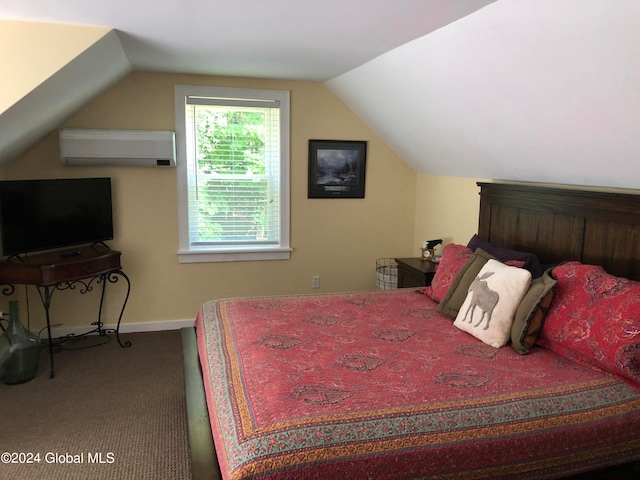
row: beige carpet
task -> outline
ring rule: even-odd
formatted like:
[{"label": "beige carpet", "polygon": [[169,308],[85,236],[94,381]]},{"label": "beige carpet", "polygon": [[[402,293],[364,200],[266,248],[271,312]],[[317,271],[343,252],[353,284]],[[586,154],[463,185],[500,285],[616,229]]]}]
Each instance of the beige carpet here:
[{"label": "beige carpet", "polygon": [[[116,479],[131,479],[178,480],[191,478],[186,420],[180,331],[127,334],[121,337],[134,343],[131,348],[121,348],[114,338],[107,344],[81,350],[63,351],[55,354],[56,377],[49,380],[49,359],[43,350],[41,355],[38,374],[34,380],[20,385],[0,385],[0,454],[4,454],[0,463],[0,480]],[[6,452],[15,453],[13,460],[19,462],[30,460],[35,463],[7,463]]]}]

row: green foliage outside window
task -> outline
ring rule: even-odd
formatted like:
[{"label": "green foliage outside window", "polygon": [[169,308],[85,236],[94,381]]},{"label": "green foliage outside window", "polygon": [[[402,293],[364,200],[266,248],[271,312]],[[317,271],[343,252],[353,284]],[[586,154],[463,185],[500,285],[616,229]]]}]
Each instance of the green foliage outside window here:
[{"label": "green foliage outside window", "polygon": [[243,108],[201,106],[196,109],[199,223],[198,229],[200,241],[210,242],[223,241],[227,242],[258,241],[264,238],[264,232],[267,227],[268,185],[266,175],[265,140],[265,116],[264,112]]}]

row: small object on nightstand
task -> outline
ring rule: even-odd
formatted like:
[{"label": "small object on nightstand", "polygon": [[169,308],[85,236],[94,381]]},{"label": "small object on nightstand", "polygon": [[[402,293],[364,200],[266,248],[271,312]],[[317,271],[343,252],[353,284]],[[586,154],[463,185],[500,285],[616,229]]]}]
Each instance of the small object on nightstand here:
[{"label": "small object on nightstand", "polygon": [[421,250],[421,259],[424,260],[429,260],[429,262],[432,258],[434,253],[433,249],[430,249],[423,247],[419,250]]},{"label": "small object on nightstand", "polygon": [[434,256],[434,250],[436,246],[442,243],[442,239],[435,239],[433,240],[429,240],[425,241],[423,247],[419,250],[421,250],[421,260],[427,260],[431,261]]}]

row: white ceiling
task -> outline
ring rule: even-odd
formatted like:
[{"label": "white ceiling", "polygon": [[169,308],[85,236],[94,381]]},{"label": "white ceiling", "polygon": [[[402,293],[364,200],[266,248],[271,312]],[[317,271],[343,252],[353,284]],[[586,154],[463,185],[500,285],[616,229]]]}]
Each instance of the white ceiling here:
[{"label": "white ceiling", "polygon": [[433,31],[471,13],[496,0],[180,0],[111,0],[107,1],[69,0],[0,0],[0,19],[100,26],[116,29],[125,52],[134,69],[204,74],[325,81],[359,66],[381,54]]},{"label": "white ceiling", "polygon": [[[69,72],[54,86],[66,95],[36,94],[0,117],[0,165],[9,161],[40,137],[55,129],[76,106],[126,73],[127,69],[322,81],[380,137],[419,173],[487,179],[523,180],[639,189],[640,113],[640,0],[341,0],[314,2],[305,0],[129,0],[0,0],[0,19],[66,23],[114,28],[108,51],[124,53],[124,62],[89,51],[71,65],[78,70],[92,64],[93,75],[75,75],[75,82],[68,81]],[[37,116],[27,115],[42,97],[66,99],[58,105],[68,109]],[[95,78],[96,65],[103,67],[101,78]]]}]

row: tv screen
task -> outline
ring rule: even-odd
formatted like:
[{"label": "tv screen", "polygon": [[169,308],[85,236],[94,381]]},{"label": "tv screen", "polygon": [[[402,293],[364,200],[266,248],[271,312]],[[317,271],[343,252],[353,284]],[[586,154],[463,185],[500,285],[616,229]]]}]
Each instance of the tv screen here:
[{"label": "tv screen", "polygon": [[111,178],[82,178],[80,179],[57,179],[0,181],[0,239],[3,255],[8,256],[30,252],[105,241],[113,238]]}]

